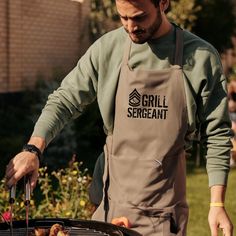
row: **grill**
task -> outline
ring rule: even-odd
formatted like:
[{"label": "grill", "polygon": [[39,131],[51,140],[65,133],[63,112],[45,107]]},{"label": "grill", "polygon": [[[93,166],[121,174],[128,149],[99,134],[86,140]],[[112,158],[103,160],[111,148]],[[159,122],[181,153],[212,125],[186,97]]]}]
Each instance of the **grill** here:
[{"label": "grill", "polygon": [[[73,228],[73,227],[69,229],[66,226],[65,229],[69,231],[69,235],[72,236],[84,235],[89,236],[109,236],[109,234],[103,232],[95,231],[97,230],[87,229]],[[26,229],[22,228],[24,229],[18,228],[20,229],[16,229],[13,231],[13,235],[20,236],[26,236]],[[5,231],[1,231],[0,234],[2,236],[8,236],[10,235],[10,231],[8,230],[3,230]],[[29,228],[28,233],[29,231],[29,236],[31,231],[32,231],[32,233],[34,228]],[[116,236],[120,235],[124,235],[117,232]]]},{"label": "grill", "polygon": [[[110,234],[108,234],[94,230],[88,229],[80,229],[74,228],[68,229],[66,226],[65,229],[69,231],[69,235],[72,236],[84,235],[93,236],[107,236]],[[16,229],[13,231],[13,235],[20,236],[27,236],[26,229],[22,229],[18,228],[20,229]],[[8,236],[10,235],[10,231],[8,230],[3,230],[5,231],[1,231],[0,234],[2,236]],[[34,228],[29,228],[28,233],[29,231],[29,236],[31,231],[32,231],[32,233]],[[119,233],[118,233],[117,235],[123,235]]]},{"label": "grill", "polygon": [[[57,223],[62,225],[68,231],[70,236],[141,236],[140,234],[132,230],[123,227],[115,226],[115,225],[98,221],[83,220],[79,220],[52,218],[47,218],[45,219],[35,219],[29,220],[28,235],[33,231],[34,227],[46,228],[50,228],[52,225]],[[25,221],[13,221],[13,236],[27,236]],[[0,223],[0,236],[10,236],[10,231],[8,223]]]}]

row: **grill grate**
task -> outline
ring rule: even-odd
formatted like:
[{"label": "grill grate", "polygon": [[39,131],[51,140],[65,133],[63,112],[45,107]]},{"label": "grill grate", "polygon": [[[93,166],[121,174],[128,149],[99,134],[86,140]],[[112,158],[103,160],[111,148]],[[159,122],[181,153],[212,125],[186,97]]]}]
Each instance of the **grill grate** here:
[{"label": "grill grate", "polygon": [[[99,231],[93,229],[85,228],[69,227],[65,227],[65,230],[68,231],[70,236],[110,236],[109,234]],[[13,236],[26,236],[26,228],[16,228],[18,229],[13,229]],[[0,236],[10,236],[10,230],[1,230],[0,232]],[[33,232],[34,228],[29,228],[28,231],[28,235],[30,236],[34,236],[29,233]],[[116,234],[119,235],[121,234]]]}]

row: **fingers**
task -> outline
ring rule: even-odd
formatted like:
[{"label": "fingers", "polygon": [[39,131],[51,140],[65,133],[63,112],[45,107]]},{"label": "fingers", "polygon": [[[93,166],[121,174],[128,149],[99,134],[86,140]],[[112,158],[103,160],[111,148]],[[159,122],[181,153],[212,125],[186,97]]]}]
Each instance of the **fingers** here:
[{"label": "fingers", "polygon": [[215,224],[211,225],[210,224],[211,236],[218,236],[218,226]]},{"label": "fingers", "polygon": [[25,175],[29,173],[33,173],[33,187],[36,183],[36,178],[39,166],[39,161],[36,155],[36,154],[28,152],[21,152],[12,159],[9,163],[6,169],[6,175],[5,173],[6,181],[6,186],[9,188],[15,184]]},{"label": "fingers", "polygon": [[11,167],[6,170],[6,176],[5,174],[6,182],[6,186],[9,188],[17,183],[19,179],[21,179],[25,174],[25,170],[22,168],[18,169],[14,166]]},{"label": "fingers", "polygon": [[12,176],[15,174],[16,171],[12,166],[11,168],[7,168],[5,177],[8,181],[11,177]]},{"label": "fingers", "polygon": [[223,235],[226,236],[233,236],[233,225],[224,207],[211,207],[209,213],[208,219],[211,232],[211,236],[217,236],[222,235],[218,233],[218,231],[219,229],[223,231]]},{"label": "fingers", "polygon": [[122,226],[128,228],[132,227],[131,226],[131,224],[129,220],[125,217],[118,217],[120,218],[116,218],[112,219],[112,222],[110,223],[117,225],[118,226]]},{"label": "fingers", "polygon": [[232,224],[228,224],[223,227],[220,226],[221,230],[222,228],[223,234],[225,236],[233,236],[233,225]]},{"label": "fingers", "polygon": [[217,236],[222,234],[218,234],[219,228],[222,232],[223,230],[223,235],[226,236],[233,236],[233,228],[229,225],[230,226],[226,226],[223,228],[224,227],[219,227],[216,225],[213,226],[213,225],[209,228],[211,228],[211,236]]},{"label": "fingers", "polygon": [[17,172],[8,179],[6,179],[6,184],[7,188],[9,188],[17,183],[19,179],[21,179],[24,174],[21,173],[21,172]]},{"label": "fingers", "polygon": [[36,171],[34,171],[31,176],[31,187],[33,190],[36,186],[37,181],[38,177],[38,170]]}]

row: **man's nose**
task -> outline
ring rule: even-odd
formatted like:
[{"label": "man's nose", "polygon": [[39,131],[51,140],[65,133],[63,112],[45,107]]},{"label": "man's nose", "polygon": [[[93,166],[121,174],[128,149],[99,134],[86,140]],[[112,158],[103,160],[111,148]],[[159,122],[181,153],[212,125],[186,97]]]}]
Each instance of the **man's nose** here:
[{"label": "man's nose", "polygon": [[135,22],[136,21],[131,20],[133,19],[128,19],[127,26],[128,26],[128,30],[130,33],[136,30],[137,30],[138,27],[137,26]]}]

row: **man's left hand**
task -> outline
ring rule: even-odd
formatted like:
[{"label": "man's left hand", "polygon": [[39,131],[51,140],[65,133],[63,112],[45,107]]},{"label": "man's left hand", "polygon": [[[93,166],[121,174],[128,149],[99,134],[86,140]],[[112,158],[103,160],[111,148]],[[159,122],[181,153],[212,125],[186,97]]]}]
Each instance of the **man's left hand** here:
[{"label": "man's left hand", "polygon": [[125,228],[130,228],[131,226],[131,224],[129,220],[125,217],[121,217],[117,218],[113,218],[111,223],[116,225],[118,226],[127,227]]},{"label": "man's left hand", "polygon": [[221,229],[223,231],[223,235],[226,236],[233,236],[233,225],[228,216],[226,211],[224,207],[211,207],[209,211],[208,220],[211,232],[211,236],[219,236],[218,231],[218,229]]}]

